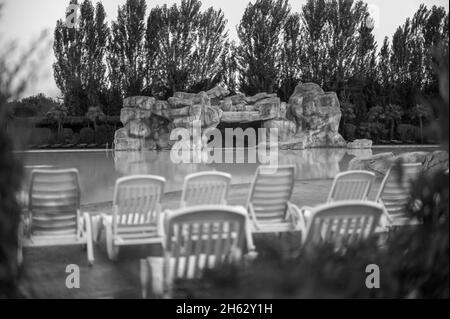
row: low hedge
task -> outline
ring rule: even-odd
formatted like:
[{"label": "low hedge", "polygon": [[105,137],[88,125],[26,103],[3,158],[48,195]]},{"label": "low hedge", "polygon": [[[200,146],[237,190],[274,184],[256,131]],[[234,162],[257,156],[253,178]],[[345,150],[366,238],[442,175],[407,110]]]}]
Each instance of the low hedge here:
[{"label": "low hedge", "polygon": [[69,143],[72,144],[74,144],[75,145],[80,143],[80,134],[78,133],[74,133],[72,137],[72,138]]},{"label": "low hedge", "polygon": [[44,144],[52,144],[56,142],[57,138],[56,133],[55,133],[49,128],[33,128],[31,131],[30,138],[28,144],[32,145],[35,144],[41,145]]}]

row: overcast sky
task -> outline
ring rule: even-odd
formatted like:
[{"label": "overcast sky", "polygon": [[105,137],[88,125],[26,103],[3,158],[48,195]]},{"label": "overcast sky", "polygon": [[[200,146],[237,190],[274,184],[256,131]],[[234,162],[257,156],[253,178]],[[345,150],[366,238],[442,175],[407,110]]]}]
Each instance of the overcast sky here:
[{"label": "overcast sky", "polygon": [[[0,0],[4,5],[0,22],[0,39],[5,40],[12,40],[17,41],[18,45],[24,48],[37,38],[43,30],[48,30],[51,37],[57,20],[64,17],[66,8],[69,1],[59,0]],[[411,17],[418,8],[420,4],[444,6],[448,12],[449,5],[448,0],[366,0],[375,16],[376,22],[375,35],[380,46],[385,36],[392,36],[398,26],[402,24],[407,17]],[[223,10],[228,21],[229,34],[232,38],[236,38],[236,25],[238,24],[248,2],[247,0],[202,0],[203,7],[212,6]],[[58,96],[59,92],[54,82],[52,70],[53,54],[50,47],[49,52],[46,59],[42,60],[40,79],[31,85],[25,95],[35,94],[42,92],[53,97]],[[125,2],[125,0],[102,0],[107,13],[108,20],[115,19],[117,14],[117,7]],[[146,0],[148,8],[166,3],[171,4],[181,2],[176,0]],[[289,0],[292,9],[298,12],[307,0]]]}]

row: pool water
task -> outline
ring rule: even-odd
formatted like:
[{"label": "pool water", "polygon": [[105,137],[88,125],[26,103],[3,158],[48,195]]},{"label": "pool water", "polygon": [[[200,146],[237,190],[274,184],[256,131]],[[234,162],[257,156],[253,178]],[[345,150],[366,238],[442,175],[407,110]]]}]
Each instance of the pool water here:
[{"label": "pool water", "polygon": [[[80,174],[81,196],[81,204],[87,204],[105,202],[112,200],[114,186],[117,178],[135,174],[150,174],[163,176],[167,180],[165,192],[177,191],[182,189],[185,176],[191,173],[210,170],[223,171],[232,174],[232,184],[250,183],[257,168],[261,162],[256,155],[257,163],[247,163],[247,153],[244,153],[244,158],[235,150],[228,150],[230,156],[234,158],[234,162],[241,161],[246,163],[220,163],[214,162],[210,164],[200,163],[173,163],[169,151],[161,152],[152,151],[146,152],[81,151],[40,151],[20,152],[18,157],[23,160],[25,166],[48,165],[58,168],[77,168]],[[332,179],[339,172],[347,170],[349,161],[356,156],[366,156],[386,152],[392,152],[396,154],[418,151],[433,151],[434,149],[417,147],[411,148],[397,148],[388,147],[369,150],[352,150],[333,148],[298,150],[278,150],[277,165],[294,165],[296,169],[296,180]],[[271,164],[275,164],[274,159]]]}]

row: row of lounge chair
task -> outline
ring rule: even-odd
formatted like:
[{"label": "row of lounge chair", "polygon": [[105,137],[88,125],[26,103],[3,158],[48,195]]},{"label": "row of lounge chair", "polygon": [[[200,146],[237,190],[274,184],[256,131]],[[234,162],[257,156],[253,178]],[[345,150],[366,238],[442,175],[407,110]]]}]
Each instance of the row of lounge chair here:
[{"label": "row of lounge chair", "polygon": [[326,203],[315,208],[307,207],[299,208],[290,201],[294,186],[295,171],[293,166],[259,166],[251,185],[246,207],[227,206],[227,196],[231,175],[220,172],[205,172],[192,174],[186,177],[182,192],[179,209],[162,211],[161,204],[165,182],[164,177],[145,175],[124,177],[117,180],[114,192],[112,213],[95,216],[80,212],[80,190],[77,169],[60,170],[42,169],[33,170],[30,175],[28,208],[23,217],[18,261],[22,261],[22,247],[66,245],[86,245],[89,266],[94,263],[93,242],[99,242],[104,232],[108,257],[113,260],[117,259],[120,247],[129,245],[162,244],[164,251],[163,257],[150,257],[141,261],[142,296],[147,297],[148,283],[152,283],[153,294],[164,295],[174,278],[197,278],[203,268],[214,267],[223,262],[241,260],[245,256],[254,257],[256,253],[252,235],[258,233],[274,233],[302,231],[302,245],[313,245],[323,242],[333,242],[339,247],[365,239],[377,231],[386,231],[389,227],[405,224],[406,218],[404,209],[409,197],[409,180],[420,171],[421,164],[404,164],[401,183],[394,169],[388,172],[374,201],[369,201],[368,197],[375,178],[374,173],[362,171],[350,171],[338,174],[334,180]]}]

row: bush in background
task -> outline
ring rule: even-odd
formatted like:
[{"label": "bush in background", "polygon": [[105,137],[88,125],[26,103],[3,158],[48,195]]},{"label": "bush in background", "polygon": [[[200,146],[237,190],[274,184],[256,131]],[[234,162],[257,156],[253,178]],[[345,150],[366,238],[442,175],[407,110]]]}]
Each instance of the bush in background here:
[{"label": "bush in background", "polygon": [[90,144],[94,143],[94,137],[95,139],[94,130],[90,128],[82,128],[80,131],[79,136],[80,134],[80,141],[78,141],[82,144]]},{"label": "bush in background", "polygon": [[35,144],[39,145],[48,144],[52,144],[56,142],[56,134],[54,134],[50,128],[33,128],[32,131],[32,135],[31,133],[29,143],[30,145]]},{"label": "bush in background", "polygon": [[100,125],[102,126],[97,126],[97,127],[95,131],[95,142],[98,144],[102,144],[111,143],[112,139],[111,138],[111,130],[108,126],[104,125]]},{"label": "bush in background", "polygon": [[384,125],[380,123],[375,122],[373,123],[368,123],[367,130],[370,139],[371,139],[376,143],[380,142],[380,140],[385,140],[388,138],[389,132],[385,127]]},{"label": "bush in background", "polygon": [[356,134],[357,128],[355,125],[351,124],[344,124],[344,138],[348,141],[354,141],[356,138]]},{"label": "bush in background", "polygon": [[71,141],[73,137],[74,133],[72,129],[68,128],[64,128],[62,132],[62,136],[61,141],[62,143],[67,144],[71,143]]},{"label": "bush in background", "polygon": [[397,134],[400,140],[403,141],[412,141],[416,142],[420,141],[420,128],[416,126],[408,124],[399,124],[397,128]]},{"label": "bush in background", "polygon": [[74,133],[70,142],[70,144],[74,144],[75,145],[80,143],[80,134],[78,133]]},{"label": "bush in background", "polygon": [[9,103],[13,110],[13,115],[17,117],[27,117],[44,116],[53,108],[60,104],[58,101],[49,97],[42,93],[24,98],[19,100]]}]

